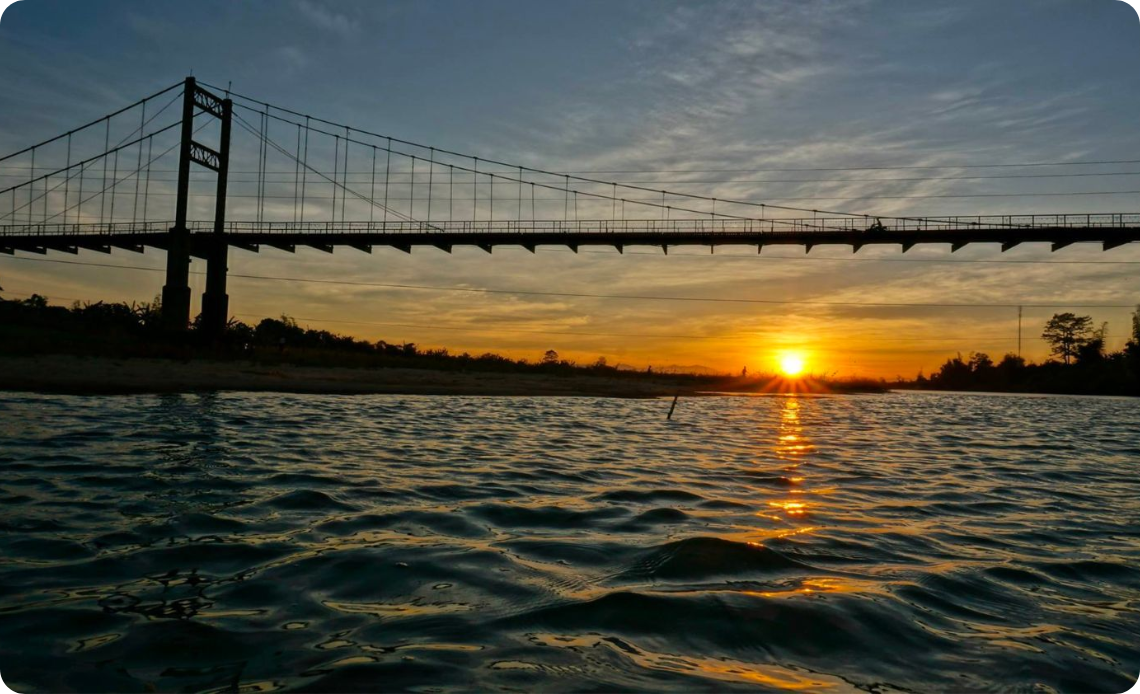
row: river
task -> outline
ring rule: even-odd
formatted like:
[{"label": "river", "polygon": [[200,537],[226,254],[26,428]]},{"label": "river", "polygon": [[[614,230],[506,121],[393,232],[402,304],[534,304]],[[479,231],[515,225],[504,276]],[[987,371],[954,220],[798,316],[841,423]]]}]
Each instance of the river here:
[{"label": "river", "polygon": [[799,690],[818,691],[1124,691],[1140,671],[1140,402],[1125,399],[912,393],[858,396],[682,398],[671,421],[668,400],[227,394],[88,397],[0,393],[0,676],[16,691],[394,691],[398,690],[649,691]]}]

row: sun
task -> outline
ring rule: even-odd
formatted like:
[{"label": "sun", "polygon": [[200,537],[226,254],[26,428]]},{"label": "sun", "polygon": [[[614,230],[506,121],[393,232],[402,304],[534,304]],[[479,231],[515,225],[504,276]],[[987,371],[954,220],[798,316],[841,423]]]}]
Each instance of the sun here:
[{"label": "sun", "polygon": [[805,359],[801,354],[795,353],[791,353],[781,356],[779,364],[781,370],[786,377],[794,377],[798,376],[804,371],[805,365]]}]

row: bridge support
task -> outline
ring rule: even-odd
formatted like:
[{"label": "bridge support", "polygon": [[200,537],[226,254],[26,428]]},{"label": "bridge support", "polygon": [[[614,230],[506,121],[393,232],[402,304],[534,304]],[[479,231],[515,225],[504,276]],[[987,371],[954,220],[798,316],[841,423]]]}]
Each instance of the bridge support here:
[{"label": "bridge support", "polygon": [[202,317],[201,326],[207,336],[213,339],[220,338],[224,333],[228,319],[228,298],[226,286],[227,280],[228,247],[224,236],[215,234],[211,244],[207,262],[206,289],[202,296]]},{"label": "bridge support", "polygon": [[217,181],[214,229],[208,254],[206,288],[202,298],[202,327],[209,338],[215,340],[223,337],[228,321],[228,297],[226,290],[228,263],[228,244],[225,232],[226,203],[232,114],[232,100],[226,99],[221,102],[221,131],[216,165]]},{"label": "bridge support", "polygon": [[[190,170],[191,163],[196,163],[218,174],[214,231],[208,245],[207,287],[202,302],[202,326],[209,337],[219,337],[224,331],[228,314],[228,299],[226,295],[227,247],[224,232],[229,146],[232,115],[232,100],[220,98],[197,85],[194,77],[187,77],[184,87],[180,157],[179,162],[175,222],[169,233],[167,243],[167,275],[162,297],[163,320],[170,330],[185,331],[190,323],[190,291],[188,279],[192,240],[187,224]],[[221,120],[221,133],[219,151],[214,150],[193,140],[196,108]]]},{"label": "bridge support", "polygon": [[190,259],[189,252],[189,232],[183,225],[172,227],[168,235],[167,248],[167,265],[166,282],[162,291],[162,319],[167,328],[180,331],[185,330],[189,326],[191,294],[188,281]]}]

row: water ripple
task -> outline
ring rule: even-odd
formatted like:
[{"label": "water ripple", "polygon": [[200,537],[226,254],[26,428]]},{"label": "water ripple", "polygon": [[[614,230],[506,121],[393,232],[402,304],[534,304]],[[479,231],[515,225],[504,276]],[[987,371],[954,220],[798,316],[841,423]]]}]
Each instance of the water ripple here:
[{"label": "water ripple", "polygon": [[18,691],[143,691],[606,690],[1123,691],[1140,669],[1140,480],[1136,475],[1140,422],[1134,400],[925,394],[835,397],[746,397],[687,400],[667,422],[668,402],[587,399],[235,394],[93,397],[0,394],[0,671]]}]

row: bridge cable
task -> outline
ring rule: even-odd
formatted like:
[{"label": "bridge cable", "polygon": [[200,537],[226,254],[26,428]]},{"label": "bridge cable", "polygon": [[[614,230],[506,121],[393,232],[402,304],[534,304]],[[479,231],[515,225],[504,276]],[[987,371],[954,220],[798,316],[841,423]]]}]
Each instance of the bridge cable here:
[{"label": "bridge cable", "polygon": [[[181,122],[175,122],[150,134],[114,148],[109,152],[105,152],[79,162],[72,164],[70,168],[78,168],[82,174],[91,164],[101,159],[105,159],[108,155],[133,146],[142,140],[149,138],[180,126]],[[35,182],[45,180],[51,176],[65,173],[66,169],[61,169],[39,177],[30,181],[22,183],[7,189],[0,190],[0,194],[13,191],[19,188],[30,185]],[[31,202],[14,209],[10,216],[30,205]],[[54,191],[65,184],[60,183],[46,192]],[[73,173],[67,178],[74,178],[77,174]],[[87,198],[88,202],[95,196]],[[48,219],[55,218],[57,214]],[[40,196],[35,197],[37,201]]]},{"label": "bridge cable", "polygon": [[[104,196],[108,189],[112,188],[122,181],[129,179],[132,175],[136,175],[139,172],[132,172],[119,181],[114,181],[108,186],[88,197],[86,201],[91,201],[95,196]],[[143,139],[152,138],[165,131],[177,127],[181,127],[181,122],[177,121],[158,131],[157,131],[138,139]],[[149,160],[148,164],[158,160],[165,156],[181,145],[177,142],[157,156]],[[45,223],[65,214],[70,208],[66,208],[45,219]],[[199,132],[209,124],[208,120],[198,127],[193,133]],[[77,207],[85,201],[82,198],[72,207]],[[57,184],[53,190],[57,188],[63,184]],[[129,143],[128,147],[135,143]]]},{"label": "bridge cable", "polygon": [[334,135],[335,140],[333,177],[332,181],[333,191],[331,209],[331,218],[334,225],[336,221],[336,208],[338,185],[337,179],[339,172],[339,146],[340,138],[338,135]]},{"label": "bridge cable", "polygon": [[[385,210],[398,217],[403,217],[405,221],[423,224],[438,231],[443,231],[433,225],[413,219],[409,216],[384,206]],[[245,119],[235,113],[234,117],[240,126],[254,136],[261,137],[257,130],[252,127]],[[288,158],[293,158],[288,151],[267,137],[265,141],[267,147],[271,146],[284,156]],[[343,192],[352,194],[356,197],[375,206],[376,202],[349,188],[343,187]],[[334,180],[318,170],[304,163],[304,167],[326,181],[331,181],[334,185],[338,185]]]},{"label": "bridge cable", "polygon": [[[70,133],[67,136],[67,145],[66,162],[65,171],[70,169],[72,137]],[[65,176],[64,206],[66,207],[69,201],[69,177]],[[66,215],[64,221],[67,222]]]},{"label": "bridge cable", "polygon": [[433,187],[434,165],[434,156],[435,152],[434,148],[431,148],[429,163],[428,203],[428,208],[426,218],[429,222],[432,218],[432,203]]},{"label": "bridge cable", "polygon": [[387,222],[388,208],[389,182],[390,175],[391,153],[391,143],[389,139],[389,144],[387,152],[386,165],[386,171],[384,189],[384,201],[383,205],[384,213],[384,221]]},{"label": "bridge cable", "polygon": [[307,162],[307,158],[309,138],[309,119],[306,117],[304,141],[304,149],[303,158],[300,163],[302,170],[302,180],[300,210],[300,223],[304,224],[304,212],[306,189],[308,167]]},{"label": "bridge cable", "polygon": [[[140,177],[136,176],[132,217],[132,223],[137,222],[138,208],[138,202],[140,190]],[[136,170],[141,172],[142,166],[142,144],[141,141],[138,145],[137,163]],[[140,130],[145,129],[146,104],[142,104],[142,114],[140,118]]]},{"label": "bridge cable", "polygon": [[293,222],[298,223],[298,206],[299,202],[298,198],[300,179],[300,167],[299,160],[301,152],[301,135],[302,129],[298,123],[297,130],[297,141],[296,146],[297,158],[297,162],[294,167],[294,183],[293,206]]},{"label": "bridge cable", "polygon": [[143,219],[144,225],[148,220],[148,211],[149,189],[150,178],[151,158],[153,150],[153,135],[148,138],[147,160],[146,167],[146,180],[144,185],[143,204]]},{"label": "bridge cable", "polygon": [[[933,221],[942,219],[938,217],[912,217],[885,215],[870,215],[866,213],[858,213],[841,211],[819,210],[825,214],[847,217],[868,219],[873,216],[879,219],[916,222]],[[811,209],[782,205],[775,205],[730,199],[720,200],[727,204],[779,209],[802,212],[813,212]],[[382,137],[407,145],[426,149],[427,146],[409,141],[382,135],[360,129],[352,128],[357,132],[374,137]],[[672,191],[672,195],[693,199],[711,201],[711,196],[706,196]],[[598,184],[607,184],[611,182],[580,176],[573,176],[576,180]],[[530,167],[523,167],[530,171],[546,175],[561,175],[569,177],[569,174],[559,174]],[[468,155],[440,148],[441,152],[464,158],[473,159],[473,155]],[[657,192],[657,189],[619,183],[622,187]],[[262,104],[266,103],[253,98],[235,93],[234,96],[253,103]],[[298,116],[306,115],[278,106],[273,106],[279,111]],[[338,127],[347,127],[342,124],[313,117],[314,120]],[[486,160],[491,163],[515,169],[516,165],[494,160]],[[1000,224],[996,226],[1004,226],[1019,227],[1014,224]],[[959,222],[968,225],[977,223]],[[250,108],[239,104],[243,108]]]},{"label": "bridge cable", "polygon": [[[15,212],[24,209],[24,205],[15,209],[15,190],[24,186],[31,186],[36,182],[41,180],[45,181],[52,176],[68,172],[71,168],[80,167],[80,182],[83,183],[83,174],[88,166],[101,158],[104,158],[111,153],[133,146],[136,142],[140,142],[143,138],[128,143],[127,140],[141,131],[136,128],[119,142],[114,150],[104,152],[82,161],[74,164],[70,164],[70,156],[68,160],[68,166],[62,169],[58,169],[42,176],[15,185],[5,189],[0,189],[0,195],[9,192],[13,192],[13,211],[8,216],[15,222]],[[180,93],[173,98],[161,109],[145,122],[144,126],[152,122],[164,112],[171,105],[178,100],[181,95]],[[175,123],[154,134],[155,134],[179,125],[179,123]],[[65,183],[76,176],[70,173],[65,179]],[[52,191],[56,190],[59,186],[57,185]],[[40,199],[37,195],[36,200]]]},{"label": "bridge cable", "polygon": [[[348,179],[349,153],[349,146],[348,129],[346,125],[346,133],[344,157],[344,170],[342,179],[344,187],[347,187]],[[347,196],[342,195],[341,204],[341,223],[345,221],[345,208]]]},{"label": "bridge cable", "polygon": [[61,134],[12,153],[0,157],[0,162],[16,157],[42,147],[110,119],[174,89],[182,87],[184,82],[180,81],[168,87],[107,115]]},{"label": "bridge cable", "polygon": [[[372,146],[372,175],[370,189],[370,195],[372,199],[375,199],[375,195],[376,163],[376,147]],[[369,206],[369,222],[372,223],[374,216],[374,206]]]}]

